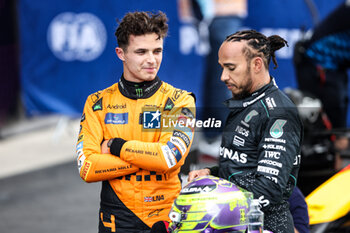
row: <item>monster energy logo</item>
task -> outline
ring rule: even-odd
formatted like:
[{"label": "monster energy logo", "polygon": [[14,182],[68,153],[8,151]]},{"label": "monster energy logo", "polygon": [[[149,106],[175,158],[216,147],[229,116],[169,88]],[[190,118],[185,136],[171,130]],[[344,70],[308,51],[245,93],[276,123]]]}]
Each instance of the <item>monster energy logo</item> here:
[{"label": "monster energy logo", "polygon": [[142,88],[136,88],[136,94],[139,98],[140,97],[143,95],[143,91]]}]

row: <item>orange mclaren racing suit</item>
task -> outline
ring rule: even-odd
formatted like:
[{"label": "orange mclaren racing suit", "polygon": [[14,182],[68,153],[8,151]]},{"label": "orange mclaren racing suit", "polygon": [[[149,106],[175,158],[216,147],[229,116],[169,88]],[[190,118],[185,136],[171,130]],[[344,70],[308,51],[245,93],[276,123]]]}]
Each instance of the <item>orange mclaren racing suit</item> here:
[{"label": "orange mclaren racing suit", "polygon": [[[77,144],[77,159],[80,176],[84,181],[89,182],[103,181],[101,193],[99,232],[149,232],[150,227],[157,221],[168,220],[168,214],[172,204],[181,189],[181,183],[178,175],[188,153],[194,136],[195,100],[191,93],[178,89],[158,79],[160,85],[146,98],[131,98],[121,91],[123,85],[121,81],[102,91],[96,92],[87,98],[81,120],[79,137]],[[112,138],[121,138],[126,140],[120,151],[120,157],[110,154],[101,154],[101,142]]]}]

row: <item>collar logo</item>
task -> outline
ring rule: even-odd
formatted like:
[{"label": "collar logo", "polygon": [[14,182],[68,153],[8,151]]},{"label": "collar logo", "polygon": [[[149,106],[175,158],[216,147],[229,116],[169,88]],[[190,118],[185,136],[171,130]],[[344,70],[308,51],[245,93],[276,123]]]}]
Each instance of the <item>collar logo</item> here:
[{"label": "collar logo", "polygon": [[141,88],[136,88],[135,90],[137,98],[138,97],[142,97],[143,95],[143,89]]}]

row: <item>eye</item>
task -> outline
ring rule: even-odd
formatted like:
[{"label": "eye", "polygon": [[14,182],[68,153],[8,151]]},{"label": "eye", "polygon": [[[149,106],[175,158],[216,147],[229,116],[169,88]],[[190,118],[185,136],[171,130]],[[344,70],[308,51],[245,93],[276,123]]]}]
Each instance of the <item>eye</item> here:
[{"label": "eye", "polygon": [[134,53],[141,55],[145,53],[145,50],[138,50]]},{"label": "eye", "polygon": [[234,71],[235,69],[235,67],[233,66],[228,66],[227,69],[228,67],[229,71]]},{"label": "eye", "polygon": [[154,51],[154,54],[158,54],[162,53],[162,49],[158,49]]}]

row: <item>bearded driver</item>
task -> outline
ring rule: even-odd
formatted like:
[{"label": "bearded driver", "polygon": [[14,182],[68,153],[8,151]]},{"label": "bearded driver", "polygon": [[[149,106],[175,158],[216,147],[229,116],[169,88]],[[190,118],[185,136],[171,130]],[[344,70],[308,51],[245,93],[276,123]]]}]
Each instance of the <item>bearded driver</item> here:
[{"label": "bearded driver", "polygon": [[190,149],[194,133],[191,125],[183,124],[164,127],[162,120],[167,118],[172,120],[185,122],[194,120],[195,114],[195,100],[192,94],[174,87],[160,80],[157,75],[162,60],[163,50],[163,41],[168,29],[166,14],[160,12],[156,14],[143,12],[126,13],[115,33],[119,45],[116,49],[117,56],[123,63],[123,72],[119,82],[103,90],[90,95],[86,101],[80,125],[81,129],[77,144],[78,167],[81,178],[87,182],[93,182],[102,181],[102,185],[99,218],[99,233],[112,232],[122,233],[133,232],[149,232],[155,222],[168,220],[168,216],[171,206],[181,189],[181,185],[178,174]]},{"label": "bearded driver", "polygon": [[232,93],[233,97],[224,103],[230,110],[223,132],[220,150],[219,166],[190,172],[189,179],[210,174],[224,178],[253,193],[254,198],[258,199],[265,215],[264,222],[264,229],[277,233],[290,233],[294,232],[292,215],[289,210],[288,199],[296,183],[300,162],[300,150],[303,129],[296,107],[286,95],[279,90],[269,72],[268,68],[271,58],[276,66],[275,51],[285,46],[287,42],[282,38],[276,35],[268,37],[254,30],[238,31],[227,37],[219,49],[219,63],[223,69],[221,79]]}]

